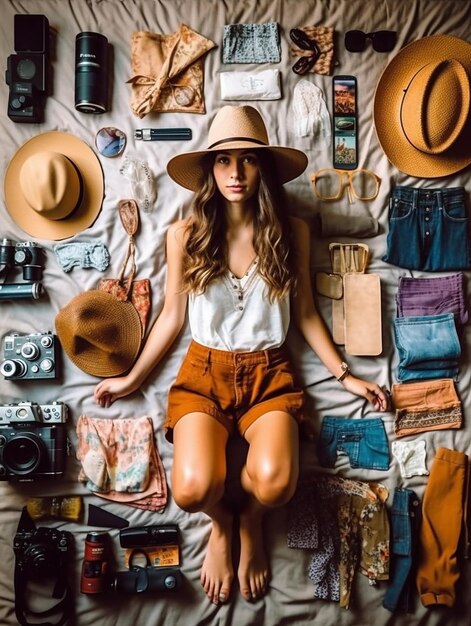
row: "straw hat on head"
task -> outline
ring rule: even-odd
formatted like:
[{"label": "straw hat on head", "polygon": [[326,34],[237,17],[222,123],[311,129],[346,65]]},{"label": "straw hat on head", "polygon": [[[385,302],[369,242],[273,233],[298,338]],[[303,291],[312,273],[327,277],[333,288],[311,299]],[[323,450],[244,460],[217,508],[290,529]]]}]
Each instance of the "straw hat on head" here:
[{"label": "straw hat on head", "polygon": [[32,236],[45,239],[58,240],[72,236],[90,226],[95,220],[101,209],[104,192],[103,172],[98,158],[91,148],[79,138],[64,132],[52,131],[37,135],[21,146],[13,156],[5,173],[4,188],[6,206],[14,221],[27,233]]},{"label": "straw hat on head", "polygon": [[471,44],[460,38],[448,35],[434,35],[417,40],[406,46],[394,57],[384,70],[376,87],[373,109],[375,127],[379,142],[389,160],[401,171],[412,176],[428,178],[446,176],[459,171],[471,163],[471,117],[470,112]]},{"label": "straw hat on head", "polygon": [[119,301],[116,297],[106,292],[98,290],[90,290],[72,298],[65,307],[60,310],[55,319],[56,332],[62,347],[71,361],[84,372],[99,377],[117,376],[129,370],[138,355],[142,338],[142,327],[139,315],[130,301]]},{"label": "straw hat on head", "polygon": [[195,191],[203,184],[202,160],[209,152],[218,152],[231,149],[240,149],[255,150],[262,149],[269,150],[273,156],[276,163],[278,178],[285,183],[299,176],[307,167],[308,159],[302,151],[286,147],[270,145],[268,135],[265,124],[259,112],[254,107],[246,105],[240,106],[225,105],[216,115],[209,129],[207,149],[194,152],[183,153],[172,158],[167,165],[167,172],[174,181],[186,188]]}]

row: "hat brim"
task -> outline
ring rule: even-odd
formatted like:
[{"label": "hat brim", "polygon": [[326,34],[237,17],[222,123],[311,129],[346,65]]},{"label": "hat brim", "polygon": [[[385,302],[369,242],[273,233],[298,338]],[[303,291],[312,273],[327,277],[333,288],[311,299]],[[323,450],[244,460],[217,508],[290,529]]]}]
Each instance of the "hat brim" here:
[{"label": "hat brim", "polygon": [[203,172],[201,166],[202,160],[206,155],[232,149],[246,149],[252,151],[265,150],[270,152],[274,157],[278,177],[283,184],[296,178],[304,172],[308,164],[308,159],[304,152],[293,148],[267,145],[259,145],[249,141],[232,141],[216,147],[199,151],[183,153],[172,158],[167,165],[167,171],[170,177],[180,185],[192,191],[196,191],[203,184]]},{"label": "hat brim", "polygon": [[468,139],[471,128],[471,114],[461,136],[449,150],[439,154],[428,154],[417,149],[409,142],[402,129],[400,115],[401,107],[404,91],[418,70],[426,64],[449,59],[454,59],[460,62],[465,68],[469,77],[471,77],[471,44],[464,40],[450,35],[434,35],[417,40],[402,48],[386,67],[378,82],[375,93],[373,107],[374,124],[379,143],[391,163],[402,172],[412,176],[429,178],[446,176],[459,171],[471,163],[471,144]]},{"label": "hat brim", "polygon": [[[21,229],[31,236],[43,239],[59,240],[70,237],[92,225],[100,212],[102,205],[104,193],[104,178],[100,162],[97,156],[88,144],[73,135],[59,131],[50,131],[35,136],[22,145],[13,156],[8,166],[5,174],[4,185],[5,204],[11,216]],[[81,175],[83,183],[82,197],[79,206],[66,218],[59,220],[51,220],[35,211],[28,203],[21,192],[19,182],[21,168],[27,159],[40,151],[54,151],[65,155],[75,164]]]}]

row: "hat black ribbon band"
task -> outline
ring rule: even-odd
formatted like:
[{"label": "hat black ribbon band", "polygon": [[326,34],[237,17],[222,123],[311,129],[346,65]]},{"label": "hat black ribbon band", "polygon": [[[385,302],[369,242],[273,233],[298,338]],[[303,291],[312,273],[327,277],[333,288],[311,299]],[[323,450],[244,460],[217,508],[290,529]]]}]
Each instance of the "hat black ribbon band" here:
[{"label": "hat black ribbon band", "polygon": [[[61,219],[64,220],[69,218],[81,205],[84,193],[84,188],[83,179],[80,171],[74,162],[68,157],[65,155],[67,159],[72,165],[78,176],[79,182],[79,195],[76,203],[74,207],[68,215]],[[62,221],[58,220],[56,221]]]},{"label": "hat black ribbon band", "polygon": [[210,145],[208,149],[211,149],[219,145],[227,143],[234,141],[247,141],[258,144],[263,146],[267,146],[268,144],[260,140],[248,137],[229,137],[231,138],[226,138],[218,141]]}]

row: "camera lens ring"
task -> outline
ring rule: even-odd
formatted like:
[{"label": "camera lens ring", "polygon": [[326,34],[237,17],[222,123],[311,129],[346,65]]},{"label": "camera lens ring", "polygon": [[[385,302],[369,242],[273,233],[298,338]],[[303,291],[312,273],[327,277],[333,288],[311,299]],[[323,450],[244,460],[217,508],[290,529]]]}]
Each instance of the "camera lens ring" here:
[{"label": "camera lens ring", "polygon": [[8,440],[3,449],[3,463],[7,470],[12,474],[22,476],[30,474],[36,471],[40,464],[45,452],[44,442],[33,433],[18,433]]}]

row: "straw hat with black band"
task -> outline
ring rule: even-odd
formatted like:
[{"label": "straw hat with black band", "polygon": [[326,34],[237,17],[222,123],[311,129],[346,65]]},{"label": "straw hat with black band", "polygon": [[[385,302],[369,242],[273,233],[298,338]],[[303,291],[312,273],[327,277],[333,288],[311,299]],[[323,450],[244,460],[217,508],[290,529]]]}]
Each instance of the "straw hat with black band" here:
[{"label": "straw hat with black band", "polygon": [[204,176],[201,164],[204,157],[209,153],[214,153],[232,149],[246,149],[252,151],[262,149],[270,151],[274,158],[277,169],[277,175],[283,184],[301,175],[306,168],[308,161],[306,155],[302,151],[292,148],[270,145],[267,131],[263,120],[257,109],[249,105],[236,106],[226,105],[219,110],[210,127],[208,135],[208,149],[198,151],[183,153],[172,158],[167,165],[167,172],[174,181],[186,188],[195,191],[202,185]]},{"label": "straw hat with black band", "polygon": [[71,361],[84,372],[99,377],[117,376],[129,370],[137,357],[142,339],[142,328],[139,315],[131,302],[119,301],[115,296],[101,290],[90,290],[74,297],[57,313],[55,320],[56,332],[62,347]]},{"label": "straw hat with black band", "polygon": [[452,35],[434,35],[419,39],[407,45],[392,59],[383,72],[376,87],[373,110],[375,128],[379,142],[387,157],[401,172],[417,177],[429,178],[446,176],[460,171],[471,163],[471,117],[470,113],[471,43]]},{"label": "straw hat with black band", "polygon": [[5,174],[4,184],[5,204],[12,218],[25,232],[34,237],[45,239],[58,240],[70,237],[92,225],[101,210],[104,192],[104,182],[102,169],[98,158],[92,149],[82,140],[68,133],[59,131],[50,131],[35,136],[20,147],[11,159]]}]

